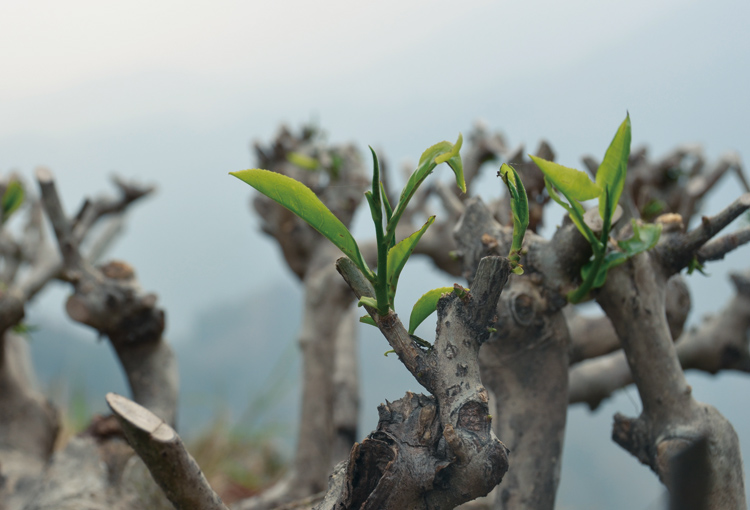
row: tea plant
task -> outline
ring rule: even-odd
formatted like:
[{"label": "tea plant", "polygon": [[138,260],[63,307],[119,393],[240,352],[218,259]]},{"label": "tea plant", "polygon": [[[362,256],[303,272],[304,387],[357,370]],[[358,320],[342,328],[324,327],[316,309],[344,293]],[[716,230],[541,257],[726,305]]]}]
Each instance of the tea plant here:
[{"label": "tea plant", "polygon": [[[447,163],[453,170],[458,188],[465,193],[466,189],[460,152],[463,140],[460,134],[455,144],[445,141],[436,144],[426,150],[420,158],[417,169],[412,173],[401,193],[395,209],[389,202],[380,178],[380,164],[376,153],[371,147],[373,170],[371,190],[365,192],[375,229],[377,249],[377,267],[374,271],[369,267],[352,235],[344,225],[309,188],[289,177],[262,169],[253,169],[230,173],[297,215],[334,244],[352,261],[372,285],[375,291],[375,297],[362,297],[358,304],[373,307],[381,317],[393,309],[399,277],[407,261],[419,241],[436,218],[433,214],[420,229],[399,242],[395,240],[398,223],[418,188],[440,163]],[[523,273],[519,262],[521,245],[525,229],[528,224],[528,207],[525,190],[516,171],[506,164],[499,171],[511,194],[514,216],[514,242],[509,257],[516,273]],[[435,311],[439,299],[442,294],[454,291],[452,287],[432,289],[419,299],[413,308],[410,320],[409,333],[413,335],[419,324]],[[366,315],[359,320],[375,326],[373,318]],[[306,168],[313,169],[317,167],[311,163]]]},{"label": "tea plant", "polygon": [[[592,181],[584,172],[533,156],[529,156],[544,174],[546,187],[550,197],[568,211],[570,218],[592,247],[592,258],[581,268],[582,284],[568,294],[568,300],[572,303],[577,303],[585,299],[591,290],[602,286],[606,280],[607,271],[639,253],[653,248],[658,241],[661,231],[661,224],[640,224],[633,219],[633,238],[617,242],[618,249],[608,250],[611,228],[620,197],[624,188],[631,141],[631,124],[629,114],[619,127],[596,173],[596,182]],[[584,219],[585,211],[580,201],[598,198],[598,212],[602,222],[600,235],[598,237]],[[567,204],[560,196],[566,198]]]}]

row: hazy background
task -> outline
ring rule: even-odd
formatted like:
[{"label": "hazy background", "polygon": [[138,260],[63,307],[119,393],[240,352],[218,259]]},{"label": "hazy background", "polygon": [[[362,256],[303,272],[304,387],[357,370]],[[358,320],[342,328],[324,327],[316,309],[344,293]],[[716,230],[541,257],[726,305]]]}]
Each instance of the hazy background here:
[{"label": "hazy background", "polygon": [[[145,288],[157,292],[168,316],[168,335],[180,354],[183,386],[182,427],[191,432],[208,423],[223,401],[239,415],[255,391],[288,386],[286,406],[276,417],[294,433],[296,360],[294,338],[301,300],[297,283],[278,256],[275,244],[262,236],[248,208],[249,188],[226,173],[253,166],[249,142],[269,139],[282,121],[294,126],[313,120],[328,132],[330,141],[376,146],[395,163],[416,159],[425,147],[467,131],[478,117],[532,151],[543,137],[551,141],[561,163],[576,167],[585,152],[600,157],[628,109],[633,122],[633,146],[647,143],[657,156],[684,142],[702,142],[710,161],[728,149],[748,156],[750,39],[747,35],[750,3],[741,0],[695,1],[462,1],[303,2],[299,1],[127,2],[33,1],[4,3],[0,22],[0,171],[17,170],[30,177],[35,165],[47,165],[56,173],[66,209],[74,212],[84,196],[110,189],[107,177],[114,172],[159,185],[159,194],[133,209],[126,234],[110,253],[133,264]],[[657,508],[661,488],[653,475],[609,440],[611,416],[616,411],[634,415],[640,410],[636,391],[630,390],[631,399],[622,394],[592,416],[582,408],[572,408],[558,508]],[[95,345],[93,333],[68,322],[61,305],[68,289],[57,285],[40,297],[29,312],[29,320],[43,327],[34,340],[35,357],[47,382],[62,378],[86,386],[94,403],[122,381],[105,345]],[[363,436],[374,426],[376,403],[400,397],[405,389],[418,389],[395,359],[382,357],[386,342],[370,334],[361,341],[364,379]],[[697,398],[714,403],[734,423],[745,446],[750,443],[750,417],[743,400],[749,381],[735,374],[713,377],[690,376]],[[732,293],[725,270],[747,267],[747,250],[709,267],[710,279],[692,275],[694,322],[720,306]],[[417,261],[404,274],[402,303],[409,303],[426,290],[451,281]],[[736,179],[729,177],[706,208],[712,214],[739,194]],[[489,180],[485,194],[501,191]],[[358,222],[358,235],[371,234]]]}]

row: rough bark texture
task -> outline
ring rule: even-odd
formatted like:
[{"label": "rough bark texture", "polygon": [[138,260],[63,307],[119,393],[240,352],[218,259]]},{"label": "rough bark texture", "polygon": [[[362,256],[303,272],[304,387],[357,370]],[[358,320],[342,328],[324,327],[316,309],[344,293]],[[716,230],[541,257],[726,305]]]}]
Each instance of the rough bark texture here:
[{"label": "rough bark texture", "polygon": [[709,452],[700,468],[707,474],[707,508],[715,509],[746,508],[742,464],[737,436],[731,425],[715,408],[694,400],[685,379],[667,324],[665,306],[666,282],[669,276],[686,265],[700,247],[734,218],[750,206],[750,197],[745,196],[714,217],[705,218],[699,228],[685,234],[679,232],[673,217],[668,218],[664,233],[656,249],[639,255],[611,271],[597,299],[612,323],[620,339],[643,405],[641,417],[631,419],[618,414],[615,418],[613,439],[656,472],[665,484],[673,483],[670,470],[674,456],[700,440],[707,440]]},{"label": "rough bark texture", "polygon": [[[367,309],[399,358],[420,383],[431,393],[431,397],[409,393],[401,400],[379,407],[380,419],[377,430],[353,448],[348,461],[338,467],[332,476],[328,493],[318,509],[448,509],[488,493],[501,479],[507,470],[506,448],[494,435],[488,410],[488,395],[481,383],[477,358],[480,346],[487,338],[497,300],[509,273],[507,260],[495,257],[485,259],[479,268],[477,286],[461,298],[455,292],[444,296],[438,304],[438,325],[435,343],[431,349],[424,350],[412,341],[399,319],[393,312],[381,317],[375,310]],[[358,296],[373,296],[372,288],[350,261],[341,258],[337,265],[341,273]]]},{"label": "rough bark texture", "polygon": [[[748,335],[750,331],[750,273],[732,273],[731,278],[737,290],[736,294],[718,314],[708,317],[698,326],[684,332],[677,340],[675,346],[677,355],[683,370],[693,369],[715,374],[722,370],[736,370],[750,373],[750,352],[748,348]],[[570,403],[585,402],[590,408],[594,409],[615,391],[631,384],[633,380],[625,355],[621,350],[608,355],[586,361],[573,367],[570,372]],[[667,317],[669,320],[669,299],[667,299]]]},{"label": "rough bark texture", "polygon": [[[578,284],[581,264],[590,257],[590,249],[569,221],[547,242],[535,235],[547,200],[541,172],[524,158],[522,147],[510,154],[502,137],[479,126],[467,137],[463,169],[470,185],[486,162],[502,155],[521,171],[530,203],[530,232],[524,244],[524,277],[508,276],[507,254],[511,232],[507,195],[487,206],[438,182],[421,187],[402,219],[398,238],[413,233],[437,197],[445,210],[415,250],[451,274],[464,274],[472,291],[458,287],[439,301],[436,341],[430,350],[415,342],[392,311],[384,317],[367,308],[402,362],[432,396],[412,394],[381,407],[378,429],[348,450],[356,435],[356,353],[348,285],[359,295],[373,296],[370,285],[347,259],[337,263],[346,285],[334,271],[335,249],[303,222],[270,200],[258,196],[253,204],[263,219],[263,229],[276,239],[290,267],[305,285],[305,313],[300,335],[305,383],[299,446],[290,476],[260,497],[240,503],[237,508],[309,508],[321,499],[319,509],[447,509],[488,493],[508,471],[508,450],[495,436],[490,423],[494,414],[498,431],[511,449],[512,465],[494,503],[496,508],[553,508],[558,481],[568,398],[575,399],[577,383],[589,384],[605,370],[610,388],[634,380],[643,401],[643,414],[635,419],[616,416],[614,439],[654,470],[673,493],[672,508],[744,508],[743,476],[737,438],[730,424],[713,408],[692,399],[680,365],[713,372],[726,368],[750,372],[748,274],[733,276],[738,294],[717,317],[707,320],[696,330],[681,332],[687,310],[683,288],[669,289],[668,279],[692,261],[716,260],[750,239],[750,227],[710,240],[750,205],[748,194],[686,235],[680,229],[699,208],[702,198],[722,176],[735,171],[747,189],[737,156],[727,155],[709,169],[696,148],[681,148],[657,163],[648,162],[645,151],[633,151],[622,205],[626,218],[650,218],[656,209],[682,213],[661,220],[666,227],[659,247],[614,269],[603,289],[593,292],[609,317],[592,320],[577,318],[566,306],[566,294]],[[94,268],[94,261],[117,229],[116,222],[83,254],[81,246],[92,226],[105,216],[117,216],[151,189],[117,180],[121,198],[87,201],[75,217],[65,215],[51,173],[43,168],[37,174],[42,194],[19,241],[0,228],[0,435],[0,506],[3,510],[46,509],[225,508],[175,434],[177,390],[176,361],[163,339],[164,315],[153,294],[143,294],[129,265],[116,262]],[[24,303],[53,278],[65,279],[75,289],[67,304],[68,315],[108,336],[126,373],[135,399],[151,411],[119,396],[108,397],[117,417],[95,419],[88,431],[53,454],[58,418],[53,408],[35,391],[25,343],[7,331],[22,319]],[[296,137],[284,129],[270,147],[256,147],[261,166],[295,177],[309,185],[344,223],[349,226],[367,180],[353,147],[329,148],[308,128]],[[60,254],[47,243],[42,227],[42,203],[55,233]],[[325,488],[326,473],[345,452],[347,460],[337,465],[325,496],[307,496]],[[600,356],[571,370],[571,396],[568,392],[568,364]],[[294,165],[306,156],[316,163],[316,172]],[[553,160],[553,150],[543,141],[536,154]],[[492,388],[497,400],[493,414],[483,382]],[[597,164],[589,158],[587,165],[594,174]],[[0,197],[8,184],[0,178]]]},{"label": "rough bark texture", "polygon": [[[527,252],[522,261],[525,271],[523,276],[512,276],[497,306],[497,330],[483,346],[480,354],[481,378],[496,398],[496,431],[509,447],[512,467],[495,498],[495,508],[553,509],[559,478],[568,402],[568,353],[569,335],[562,309],[566,303],[564,294],[571,286],[571,277],[563,268],[580,265],[590,253],[577,232],[568,225],[557,232],[552,244],[531,233],[527,234],[524,246]],[[507,253],[511,231],[495,222],[489,211],[478,198],[468,201],[464,215],[454,230],[470,287],[477,281],[472,273],[479,259],[486,254]]]},{"label": "rough bark texture", "polygon": [[[620,349],[620,342],[609,319],[605,316],[591,318],[582,316],[576,313],[574,307],[570,306],[565,309],[571,339],[569,358],[571,365],[607,354]],[[667,320],[672,338],[676,340],[682,334],[684,325],[690,312],[691,302],[689,291],[681,275],[675,275],[667,281],[666,306]]]}]

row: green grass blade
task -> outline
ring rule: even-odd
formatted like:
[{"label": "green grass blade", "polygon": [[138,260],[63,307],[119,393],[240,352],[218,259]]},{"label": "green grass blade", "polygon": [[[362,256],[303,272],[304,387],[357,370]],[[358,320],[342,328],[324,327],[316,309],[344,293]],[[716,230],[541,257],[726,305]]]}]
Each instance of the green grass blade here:
[{"label": "green grass blade", "polygon": [[394,246],[388,251],[387,260],[387,273],[388,295],[390,306],[393,307],[394,300],[399,277],[409,257],[424,233],[435,220],[435,216],[433,214],[419,230],[401,241]]},{"label": "green grass blade", "polygon": [[453,292],[454,288],[452,287],[444,287],[431,290],[424,294],[415,304],[410,315],[409,328],[409,334],[415,334],[414,333],[419,325],[436,310],[437,304],[442,295],[448,293]]},{"label": "green grass blade", "polygon": [[564,195],[569,199],[583,201],[599,197],[602,192],[602,188],[590,179],[586,173],[572,168],[565,167],[554,162],[548,161],[542,158],[531,155],[529,156],[544,174],[546,178]]},{"label": "green grass blade", "polygon": [[[631,126],[629,113],[619,127],[605,154],[604,158],[596,173],[596,182],[599,187],[607,190],[609,198],[609,215],[613,214],[624,187],[631,142]],[[604,218],[606,208],[605,201],[599,200],[600,217]]]},{"label": "green grass blade", "polygon": [[311,189],[299,182],[282,174],[260,169],[252,169],[230,173],[289,210],[302,219],[334,244],[367,276],[372,274],[362,256],[355,240],[347,228],[320,200]]}]

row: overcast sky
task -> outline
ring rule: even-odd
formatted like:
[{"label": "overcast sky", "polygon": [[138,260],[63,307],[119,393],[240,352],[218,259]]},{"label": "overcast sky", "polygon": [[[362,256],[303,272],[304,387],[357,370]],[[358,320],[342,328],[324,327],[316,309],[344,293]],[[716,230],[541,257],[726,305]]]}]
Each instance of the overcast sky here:
[{"label": "overcast sky", "polygon": [[[659,155],[684,142],[701,142],[710,160],[731,149],[748,159],[750,39],[747,34],[750,5],[746,0],[687,1],[677,0],[461,1],[244,1],[28,1],[3,4],[0,32],[0,172],[16,170],[29,177],[40,163],[55,171],[67,210],[74,211],[84,196],[109,189],[108,176],[114,172],[159,185],[159,195],[138,206],[129,217],[127,234],[111,252],[134,265],[145,288],[157,292],[168,313],[169,336],[176,342],[190,334],[192,317],[209,304],[240,297],[283,280],[293,282],[271,241],[257,234],[257,223],[248,210],[249,188],[226,174],[253,165],[248,143],[271,138],[279,123],[319,122],[334,142],[351,141],[380,148],[392,161],[415,160],[425,147],[469,130],[475,118],[505,132],[512,144],[524,143],[532,151],[542,137],[549,139],[563,164],[580,167],[579,157],[587,152],[600,157],[627,110],[632,117],[634,146],[646,143]],[[714,310],[731,292],[722,270],[709,268],[712,279],[690,278],[698,314]],[[68,291],[61,287],[44,295],[34,310],[63,318],[61,299]],[[736,182],[729,178],[706,211],[712,213],[738,195]],[[724,267],[747,267],[747,251],[729,258]],[[409,281],[435,276],[418,264]],[[437,281],[414,292],[445,284]]]},{"label": "overcast sky", "polygon": [[647,142],[658,155],[682,142],[701,141],[712,158],[727,150],[748,151],[745,125],[750,109],[746,86],[750,61],[750,38],[745,34],[750,5],[744,1],[627,1],[438,2],[434,1],[320,2],[32,1],[5,4],[0,22],[0,171],[17,170],[29,176],[36,165],[48,165],[57,175],[67,210],[75,210],[83,196],[108,189],[108,176],[114,172],[158,184],[159,195],[136,208],[129,221],[129,232],[112,254],[134,263],[145,287],[158,292],[169,311],[171,333],[179,337],[187,331],[194,310],[218,299],[236,296],[290,275],[276,258],[275,245],[256,234],[256,220],[247,212],[249,189],[226,174],[253,165],[248,142],[269,139],[281,121],[296,125],[314,119],[331,134],[329,139],[379,147],[394,161],[414,160],[426,146],[468,130],[477,117],[533,150],[542,136],[550,140],[563,163],[577,167],[582,153],[601,154],[627,109],[632,116],[634,144]]}]

